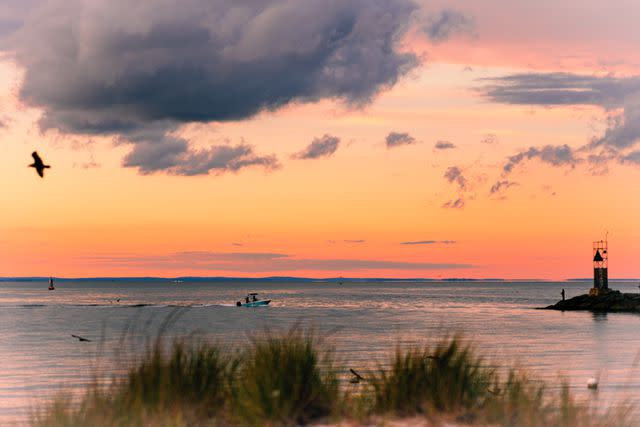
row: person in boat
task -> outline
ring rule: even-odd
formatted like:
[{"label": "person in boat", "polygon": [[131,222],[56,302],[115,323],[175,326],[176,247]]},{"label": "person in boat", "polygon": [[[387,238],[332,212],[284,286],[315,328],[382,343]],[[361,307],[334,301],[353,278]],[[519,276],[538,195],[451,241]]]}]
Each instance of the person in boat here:
[{"label": "person in boat", "polygon": [[242,305],[241,301],[237,301],[236,306],[241,306]]},{"label": "person in boat", "polygon": [[258,300],[255,294],[253,294],[252,297],[252,301],[255,302]]},{"label": "person in boat", "polygon": [[246,296],[245,298],[245,302],[248,303],[249,303],[249,296]]}]

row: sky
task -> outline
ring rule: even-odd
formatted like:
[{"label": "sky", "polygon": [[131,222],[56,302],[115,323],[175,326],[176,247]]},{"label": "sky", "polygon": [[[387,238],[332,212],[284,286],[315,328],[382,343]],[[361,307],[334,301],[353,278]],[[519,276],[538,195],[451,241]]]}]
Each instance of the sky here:
[{"label": "sky", "polygon": [[[0,276],[242,276],[490,278],[555,280],[591,276],[592,241],[609,238],[611,278],[640,277],[640,34],[636,26],[640,3],[629,0],[502,1],[316,0],[184,0],[130,1],[118,0],[4,0],[0,12]],[[34,150],[51,166],[40,179],[29,165]]]}]

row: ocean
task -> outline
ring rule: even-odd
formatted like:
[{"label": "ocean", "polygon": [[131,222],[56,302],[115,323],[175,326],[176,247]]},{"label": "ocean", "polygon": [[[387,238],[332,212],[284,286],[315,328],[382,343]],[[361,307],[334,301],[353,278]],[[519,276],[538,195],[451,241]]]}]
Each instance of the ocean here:
[{"label": "ocean", "polygon": [[[563,312],[535,309],[557,302],[564,287],[568,298],[587,292],[590,282],[420,281],[368,282],[232,281],[109,280],[57,280],[55,291],[47,291],[47,281],[0,281],[0,424],[25,423],[35,407],[60,392],[81,390],[97,376],[121,375],[129,362],[142,354],[159,333],[168,341],[174,338],[212,340],[237,349],[269,331],[285,330],[295,325],[312,328],[333,348],[340,366],[365,372],[383,365],[398,345],[416,345],[459,333],[471,341],[491,364],[525,367],[534,377],[547,382],[551,388],[558,388],[565,381],[578,398],[599,405],[614,405],[640,395],[640,314],[596,314],[588,312]],[[261,298],[273,300],[269,307],[239,308],[234,303],[249,292],[259,292]],[[639,292],[637,282],[615,282],[610,286],[625,292]],[[587,390],[586,383],[590,377],[598,377],[600,384],[598,391]],[[86,337],[92,342],[80,342],[70,334]]]}]

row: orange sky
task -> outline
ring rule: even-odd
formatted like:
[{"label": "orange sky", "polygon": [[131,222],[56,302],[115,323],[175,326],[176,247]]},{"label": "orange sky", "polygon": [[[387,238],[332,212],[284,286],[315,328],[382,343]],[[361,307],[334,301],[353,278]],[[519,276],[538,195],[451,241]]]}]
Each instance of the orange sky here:
[{"label": "orange sky", "polygon": [[[405,48],[429,54],[424,63],[364,107],[348,107],[336,100],[297,103],[244,120],[181,125],[176,134],[198,145],[250,143],[258,154],[277,156],[281,167],[273,171],[255,167],[219,174],[180,176],[160,172],[146,175],[121,165],[131,146],[114,143],[114,137],[39,131],[37,122],[44,111],[19,100],[24,69],[8,56],[0,62],[0,154],[0,276],[251,276],[290,275],[314,277],[487,277],[561,279],[590,276],[591,241],[610,236],[610,277],[640,277],[640,198],[636,189],[640,167],[611,161],[607,173],[595,172],[585,163],[558,167],[534,158],[520,162],[506,178],[501,171],[508,157],[532,147],[564,145],[577,149],[605,131],[607,111],[597,105],[508,105],[485,99],[478,91],[483,78],[521,73],[558,71],[602,76],[603,69],[626,76],[637,75],[640,58],[626,57],[626,63],[603,66],[601,43],[556,34],[509,38],[496,36],[496,24],[471,5],[467,12],[475,18],[475,34],[437,43],[410,34]],[[291,157],[324,133],[340,137],[340,147],[330,156],[302,161]],[[53,166],[42,180],[28,167],[35,149]],[[407,132],[416,143],[387,149],[384,138],[391,132]],[[456,166],[465,178],[464,188],[443,178],[448,168]],[[558,64],[559,53],[578,50],[592,57]],[[496,195],[490,195],[491,186],[502,179],[518,183]],[[454,210],[442,205],[463,197],[465,206]],[[435,150],[436,141],[452,142],[455,149]],[[558,49],[549,53],[535,47],[553,43]],[[611,29],[614,38],[624,43],[625,32]],[[493,145],[480,142],[489,135],[496,136]],[[460,1],[456,4],[462,11],[468,4]]]}]

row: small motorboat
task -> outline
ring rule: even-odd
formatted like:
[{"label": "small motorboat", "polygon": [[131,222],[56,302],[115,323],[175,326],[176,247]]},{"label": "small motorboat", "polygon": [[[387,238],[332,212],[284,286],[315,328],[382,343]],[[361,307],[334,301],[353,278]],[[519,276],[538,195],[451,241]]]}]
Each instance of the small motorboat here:
[{"label": "small motorboat", "polygon": [[54,278],[50,277],[49,282],[48,290],[55,290],[53,279]]},{"label": "small motorboat", "polygon": [[267,306],[272,300],[260,300],[257,293],[250,293],[242,300],[236,302],[236,306],[241,307],[252,307]]}]

